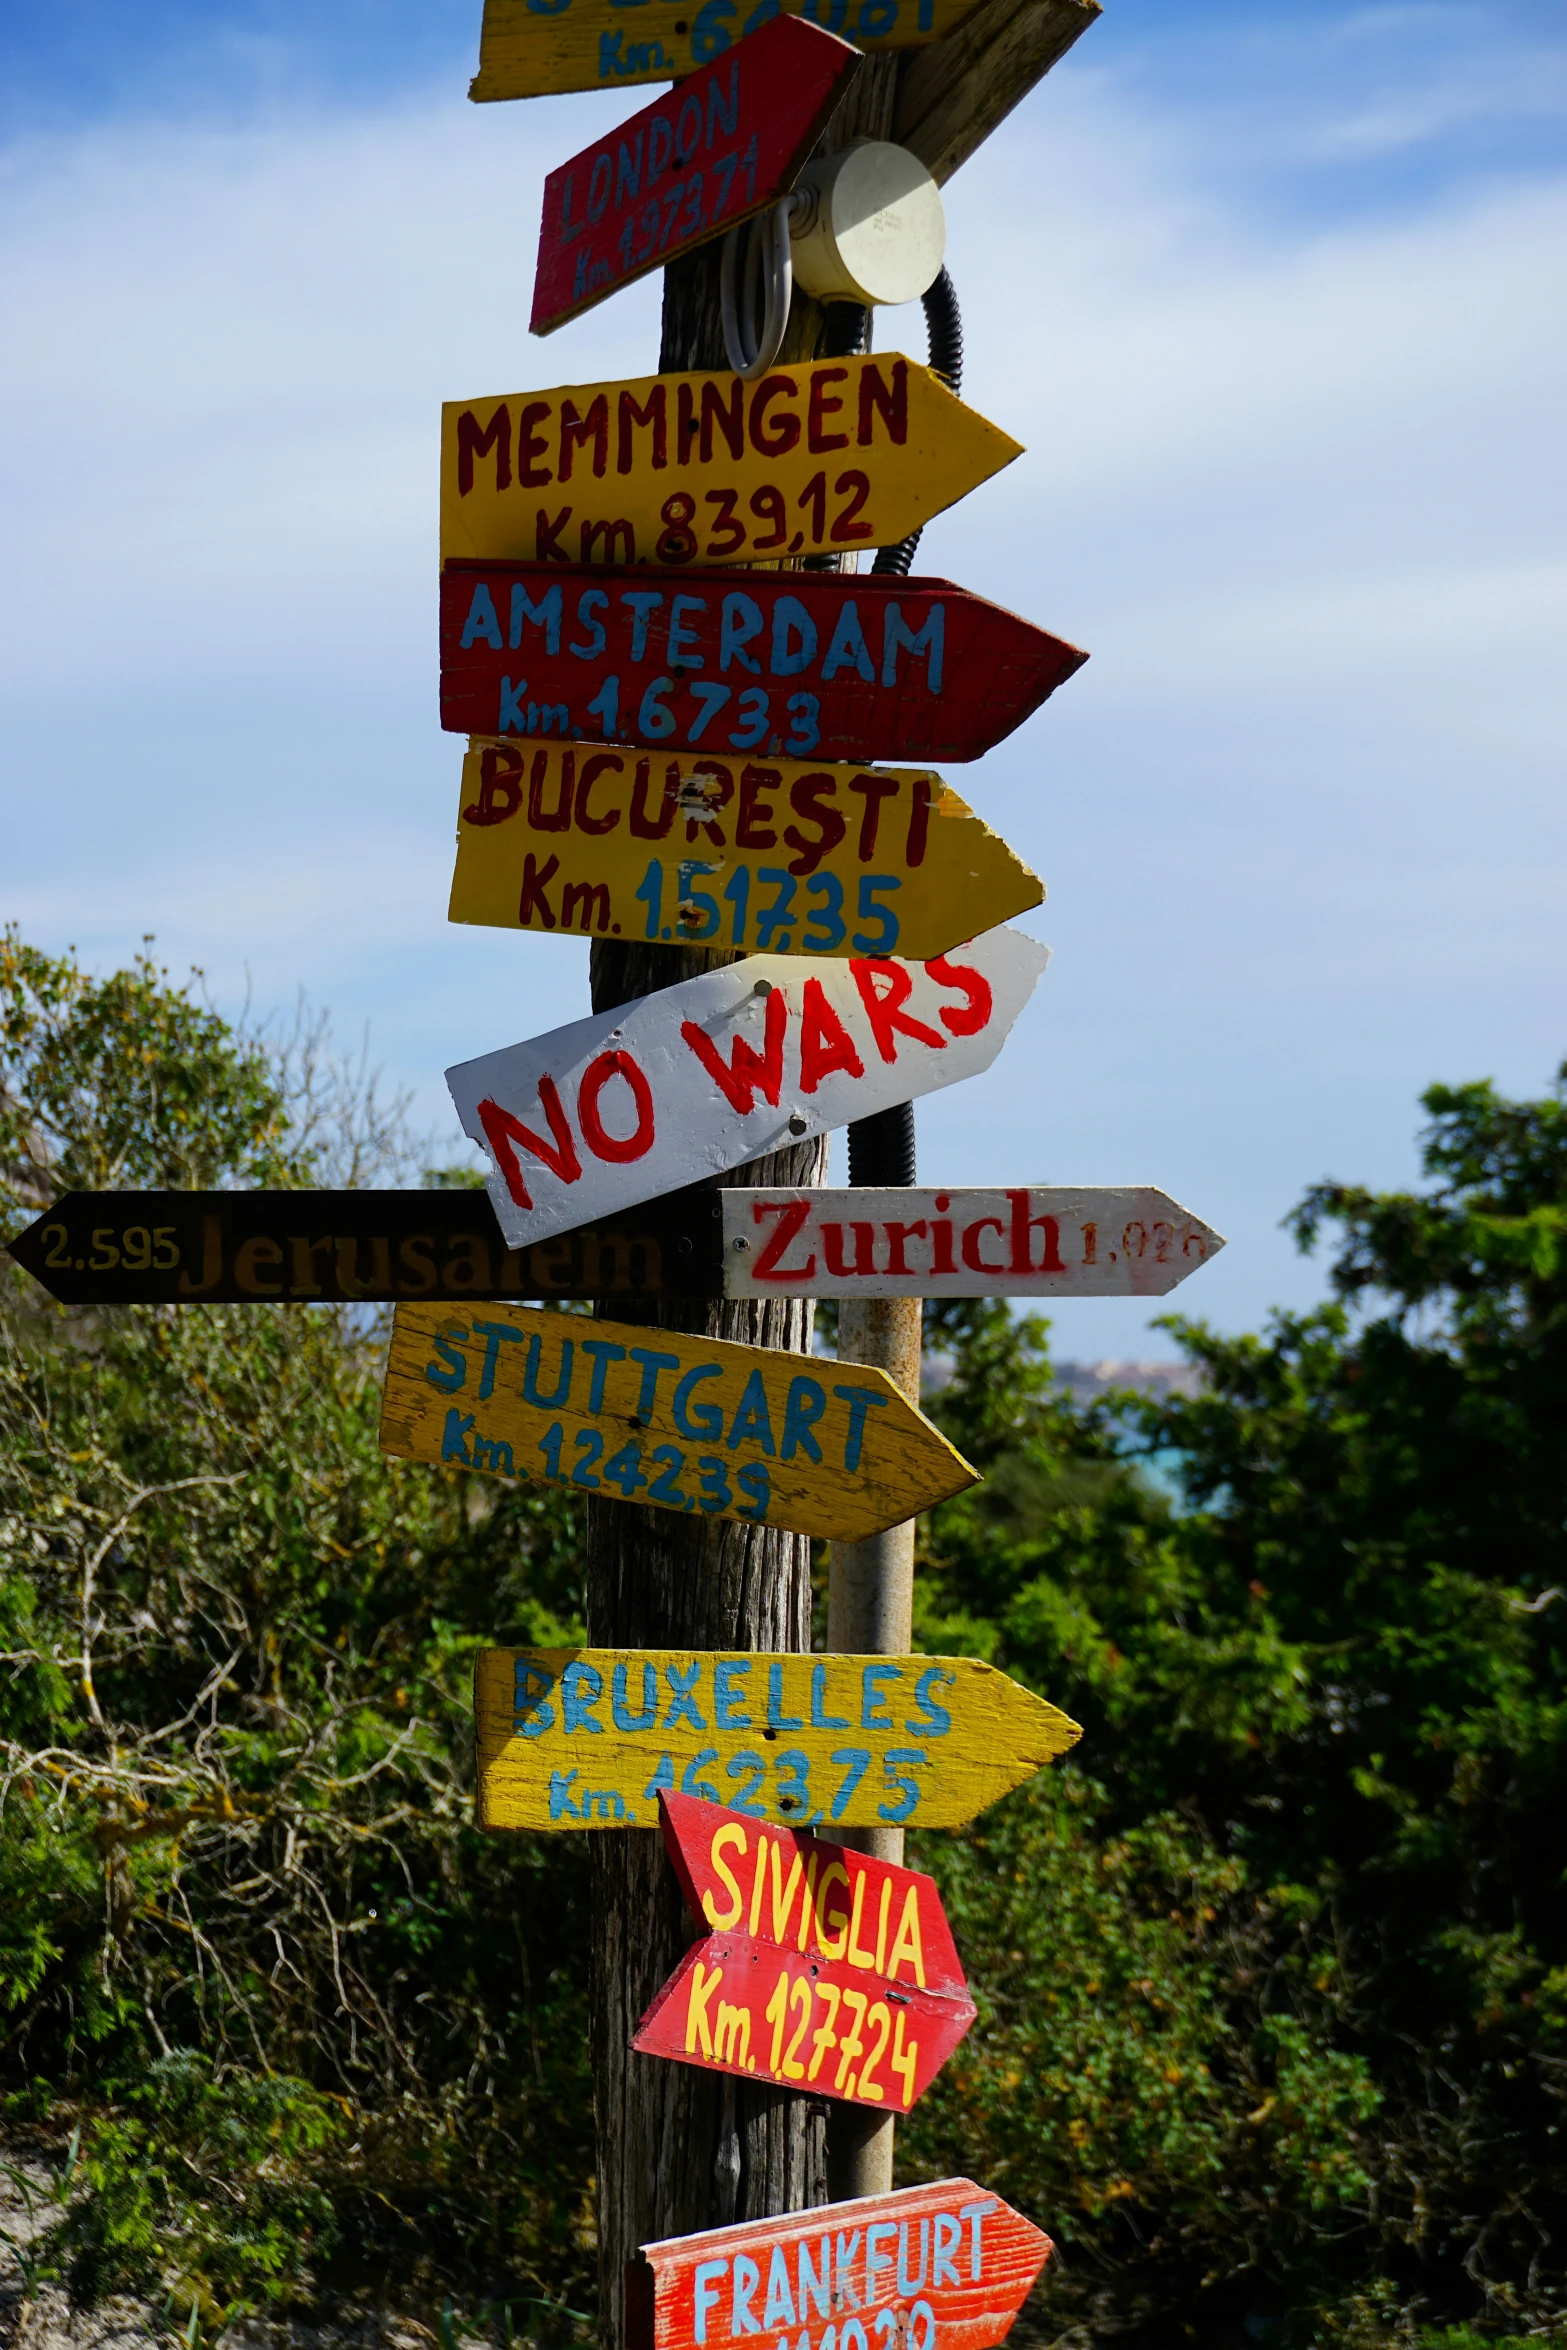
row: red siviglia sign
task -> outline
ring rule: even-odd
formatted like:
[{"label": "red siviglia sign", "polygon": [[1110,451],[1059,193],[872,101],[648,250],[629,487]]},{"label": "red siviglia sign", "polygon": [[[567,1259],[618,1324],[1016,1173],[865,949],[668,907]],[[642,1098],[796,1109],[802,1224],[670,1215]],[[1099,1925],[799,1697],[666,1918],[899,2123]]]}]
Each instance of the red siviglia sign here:
[{"label": "red siviglia sign", "polygon": [[1053,2248],[1049,2237],[1006,2203],[965,2178],[952,2178],[882,2196],[863,2198],[646,2244],[628,2267],[625,2304],[627,2350],[725,2350],[746,2336],[791,2350],[985,2350],[1004,2339]]},{"label": "red siviglia sign", "polygon": [[906,2114],[965,2035],[976,2014],[935,1883],[927,1876],[693,1797],[660,1793],[661,1830],[690,1909],[710,1930],[692,1947],[642,2019],[631,2045],[648,2053]]}]

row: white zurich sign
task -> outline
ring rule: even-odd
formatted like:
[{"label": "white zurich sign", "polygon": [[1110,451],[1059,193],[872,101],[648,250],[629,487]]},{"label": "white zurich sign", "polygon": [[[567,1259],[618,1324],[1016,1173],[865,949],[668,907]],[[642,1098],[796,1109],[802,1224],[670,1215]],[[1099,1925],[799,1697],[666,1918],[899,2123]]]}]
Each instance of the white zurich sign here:
[{"label": "white zurich sign", "polygon": [[446,1071],[461,1125],[493,1162],[488,1189],[507,1243],[520,1248],[981,1072],[992,1063],[1049,959],[1049,950],[1014,928],[1000,928],[927,963],[758,955]]},{"label": "white zurich sign", "polygon": [[733,1298],[794,1293],[818,1297],[1153,1296],[1164,1294],[1224,1246],[1222,1236],[1152,1187],[1062,1187],[962,1188],[947,1189],[737,1189],[722,1191],[725,1292]]}]

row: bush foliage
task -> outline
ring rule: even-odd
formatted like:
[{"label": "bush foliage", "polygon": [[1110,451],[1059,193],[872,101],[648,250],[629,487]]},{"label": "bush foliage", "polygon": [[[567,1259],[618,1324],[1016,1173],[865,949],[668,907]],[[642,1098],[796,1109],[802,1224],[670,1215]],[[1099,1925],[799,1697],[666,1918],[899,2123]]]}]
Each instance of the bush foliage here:
[{"label": "bush foliage", "polygon": [[[1024,2329],[1057,2342],[1476,2345],[1559,2333],[1567,2182],[1559,2136],[1567,2073],[1563,1650],[1567,1603],[1567,1107],[1470,1086],[1427,1095],[1426,1188],[1404,1197],[1319,1185],[1296,1216],[1303,1245],[1334,1235],[1333,1303],[1241,1339],[1169,1324],[1205,1377],[1198,1396],[1076,1410],[1052,1382],[1043,1324],[980,1304],[932,1311],[953,1375],[932,1408],[988,1478],[922,1527],[918,1645],[986,1656],[1085,1723],[1078,1753],[960,1834],[922,1836],[911,1856],[939,1876],[981,2011],[974,2031],[899,2137],[907,2177],[969,2171],[1043,2221],[1061,2253]],[[586,2057],[584,1853],[572,1837],[483,1839],[472,1829],[469,1676],[476,1646],[579,1636],[581,1525],[561,1492],[390,1461],[377,1448],[378,1331],[360,1314],[274,1307],[64,1313],[13,1273],[0,1300],[0,2111],[14,2135],[81,2139],[73,2198],[49,2245],[83,2291],[151,2282],[211,2327],[247,2308],[393,2292],[425,2307],[509,2302],[530,2334],[570,2333],[593,2293],[592,2126]],[[10,1230],[67,1186],[373,1180],[397,1152],[397,1117],[307,1023],[282,1040],[230,1026],[146,958],[101,982],[8,936],[0,945],[0,1203]],[[1138,1467],[1152,1454],[1181,1463],[1178,1507]]]}]

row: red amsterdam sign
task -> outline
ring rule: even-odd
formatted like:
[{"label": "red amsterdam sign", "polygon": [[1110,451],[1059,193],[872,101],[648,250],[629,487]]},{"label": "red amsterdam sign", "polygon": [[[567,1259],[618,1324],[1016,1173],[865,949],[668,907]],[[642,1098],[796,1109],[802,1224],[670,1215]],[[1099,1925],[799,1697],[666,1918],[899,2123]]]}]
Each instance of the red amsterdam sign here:
[{"label": "red amsterdam sign", "polygon": [[792,2339],[803,2350],[985,2350],[1005,2338],[1054,2246],[1046,2235],[997,2196],[961,2178],[643,2245],[627,2272],[626,2350],[726,2350],[747,2335],[767,2346]]},{"label": "red amsterdam sign", "polygon": [[441,581],[441,724],[451,732],[635,744],[647,749],[842,761],[975,759],[1013,732],[1089,656],[1060,639],[942,579],[697,569],[674,576],[640,569],[448,560]]},{"label": "red amsterdam sign", "polygon": [[545,185],[531,330],[545,335],[622,287],[765,208],[789,192],[826,121],[861,63],[861,55],[846,42],[800,17],[778,16],[549,176]]},{"label": "red amsterdam sign", "polygon": [[688,1953],[642,2019],[631,2045],[639,2051],[906,2114],[965,2035],[976,2013],[934,1882],[927,1876],[695,1798],[660,1793],[661,1826],[690,1910],[711,1929]]}]

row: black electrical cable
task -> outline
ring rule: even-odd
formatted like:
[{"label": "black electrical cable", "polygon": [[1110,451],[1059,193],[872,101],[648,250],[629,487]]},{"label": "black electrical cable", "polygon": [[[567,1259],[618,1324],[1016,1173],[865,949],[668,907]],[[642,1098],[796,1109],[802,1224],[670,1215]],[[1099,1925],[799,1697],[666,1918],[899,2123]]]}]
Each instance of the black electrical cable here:
[{"label": "black electrical cable", "polygon": [[[961,393],[963,348],[960,310],[951,276],[944,267],[923,297],[928,339],[929,367],[956,395]],[[918,529],[903,541],[878,550],[872,568],[874,574],[908,575],[922,535]]]},{"label": "black electrical cable", "polygon": [[[908,1188],[917,1182],[914,1105],[901,1104],[849,1125],[849,1181],[855,1187]],[[923,297],[930,367],[956,394],[961,392],[963,349],[960,311],[951,277],[944,267]],[[831,306],[827,319],[828,356],[847,356],[859,350],[864,343],[866,312],[848,304]],[[875,575],[908,575],[922,534],[918,530],[903,541],[878,551],[872,568]]]}]

